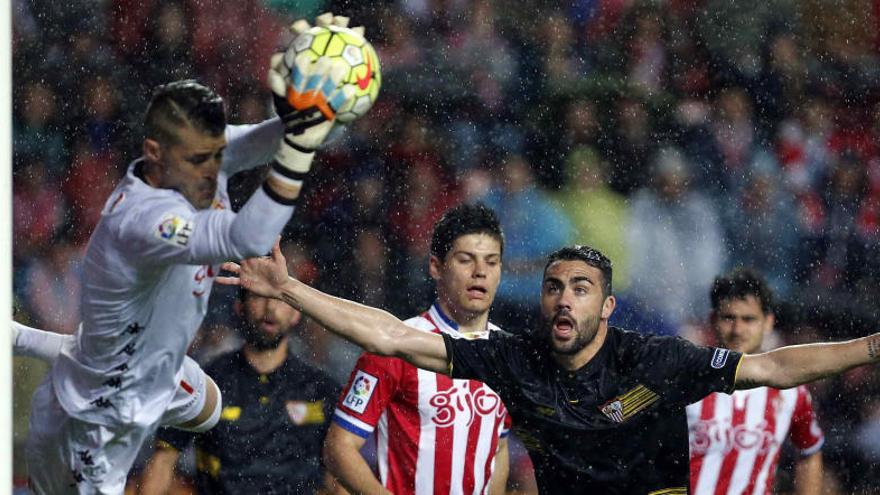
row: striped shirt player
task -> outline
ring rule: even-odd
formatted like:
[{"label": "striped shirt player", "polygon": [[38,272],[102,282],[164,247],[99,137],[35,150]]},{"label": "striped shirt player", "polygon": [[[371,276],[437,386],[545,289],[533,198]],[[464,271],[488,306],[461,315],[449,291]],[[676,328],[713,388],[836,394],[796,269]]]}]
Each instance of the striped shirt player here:
[{"label": "striped shirt player", "polygon": [[810,394],[803,385],[795,388],[783,390],[766,387],[736,391],[731,395],[715,393],[687,407],[689,431],[692,493],[696,495],[713,494],[728,495],[773,493],[773,485],[781,446],[788,437],[801,456],[805,457],[818,453],[824,442],[824,435],[817,422]]},{"label": "striped shirt player", "polygon": [[[401,359],[365,354],[360,357],[348,383],[341,396],[333,419],[337,425],[365,439],[376,430],[379,475],[384,486],[397,495],[419,493],[484,494],[488,492],[498,441],[509,433],[510,420],[506,408],[496,393],[486,385],[475,380],[457,379],[417,368]],[[404,322],[409,326],[425,332],[441,333],[459,338],[476,339],[488,337],[489,332],[498,331],[498,327],[490,323],[487,331],[479,334],[463,334],[458,331],[458,325],[442,312],[436,302],[427,312]]]},{"label": "striped shirt player", "polygon": [[[142,443],[160,423],[178,424],[186,420],[168,408],[192,411],[204,373],[185,353],[206,313],[213,283],[221,261],[253,255],[272,244],[293,213],[293,206],[281,204],[259,188],[236,215],[229,208],[227,177],[241,170],[270,162],[284,131],[279,118],[248,126],[225,126],[226,144],[212,207],[198,210],[179,191],[149,186],[143,177],[143,158],[133,162],[107,202],[85,253],[82,304],[82,323],[71,344],[63,346],[48,377],[35,392],[28,449],[29,466],[40,466],[47,476],[32,472],[33,487],[40,493],[64,493],[77,490],[69,478],[72,474],[80,492],[121,493],[127,472]],[[193,397],[179,397],[182,388]]]}]

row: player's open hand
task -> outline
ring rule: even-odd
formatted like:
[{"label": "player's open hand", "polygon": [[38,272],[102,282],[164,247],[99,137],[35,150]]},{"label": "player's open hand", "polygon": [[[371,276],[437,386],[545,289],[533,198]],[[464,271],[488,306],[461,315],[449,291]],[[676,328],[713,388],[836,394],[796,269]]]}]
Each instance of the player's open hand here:
[{"label": "player's open hand", "polygon": [[275,243],[269,256],[251,258],[243,260],[239,263],[227,262],[221,265],[222,269],[233,274],[233,276],[218,276],[215,281],[222,285],[236,285],[256,295],[265,297],[280,298],[283,286],[291,280],[288,274],[286,260],[281,252],[279,237]]}]

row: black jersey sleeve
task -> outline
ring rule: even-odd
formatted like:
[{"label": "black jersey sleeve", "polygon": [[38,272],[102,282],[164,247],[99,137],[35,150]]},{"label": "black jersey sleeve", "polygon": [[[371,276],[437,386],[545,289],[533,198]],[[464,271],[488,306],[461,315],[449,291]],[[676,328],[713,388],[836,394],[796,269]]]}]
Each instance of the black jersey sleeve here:
[{"label": "black jersey sleeve", "polygon": [[157,446],[164,447],[169,447],[179,451],[185,450],[192,442],[198,433],[189,432],[171,427],[161,427],[156,431],[155,440]]},{"label": "black jersey sleeve", "polygon": [[505,332],[493,331],[487,339],[472,339],[456,338],[444,333],[443,336],[449,361],[450,376],[454,378],[473,379],[484,382],[494,389],[500,389],[499,385],[505,382],[510,375],[512,363],[518,360],[516,348],[518,340]]},{"label": "black jersey sleeve", "polygon": [[698,401],[713,392],[733,393],[736,375],[742,354],[738,352],[726,349],[696,345],[680,337],[656,337],[649,339],[647,350],[651,354],[646,361],[652,370],[651,374],[656,381],[655,386],[664,391],[664,395],[673,402],[685,405]]}]

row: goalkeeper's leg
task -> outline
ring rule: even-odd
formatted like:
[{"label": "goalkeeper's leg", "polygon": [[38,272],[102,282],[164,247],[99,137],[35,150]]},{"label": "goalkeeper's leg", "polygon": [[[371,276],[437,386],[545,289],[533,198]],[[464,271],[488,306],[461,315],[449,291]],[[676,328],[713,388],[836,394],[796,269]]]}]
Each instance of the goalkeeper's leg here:
[{"label": "goalkeeper's leg", "polygon": [[161,419],[161,424],[189,431],[204,432],[215,426],[219,420],[222,407],[222,396],[216,384],[201,368],[194,360],[186,356],[183,364],[176,377],[177,389],[171,403]]},{"label": "goalkeeper's leg", "polygon": [[85,422],[69,416],[63,409],[55,396],[54,385],[49,374],[33,395],[28,437],[25,451],[28,465],[30,487],[36,494],[67,495],[123,495],[128,472],[132,466],[142,445],[155,431],[156,425],[119,425],[112,427]]},{"label": "goalkeeper's leg", "polygon": [[47,362],[51,364],[56,360],[63,347],[72,345],[74,341],[74,336],[56,333],[42,330],[26,326],[13,320],[11,325],[13,338],[13,356],[25,356],[37,358]]}]

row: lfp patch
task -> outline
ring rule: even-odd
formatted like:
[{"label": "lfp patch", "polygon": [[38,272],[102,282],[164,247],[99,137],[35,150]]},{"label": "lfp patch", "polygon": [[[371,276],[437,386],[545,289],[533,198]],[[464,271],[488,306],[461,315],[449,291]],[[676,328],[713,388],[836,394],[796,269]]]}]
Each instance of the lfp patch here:
[{"label": "lfp patch", "polygon": [[729,350],[726,349],[716,348],[713,355],[711,362],[711,367],[717,369],[723,368],[727,361],[729,354]]},{"label": "lfp patch", "polygon": [[363,413],[365,410],[378,382],[378,378],[361,371],[359,369],[343,402],[344,406],[358,413]]},{"label": "lfp patch", "polygon": [[193,222],[178,215],[169,212],[163,216],[155,232],[156,237],[171,244],[182,247],[187,245],[194,228]]}]

